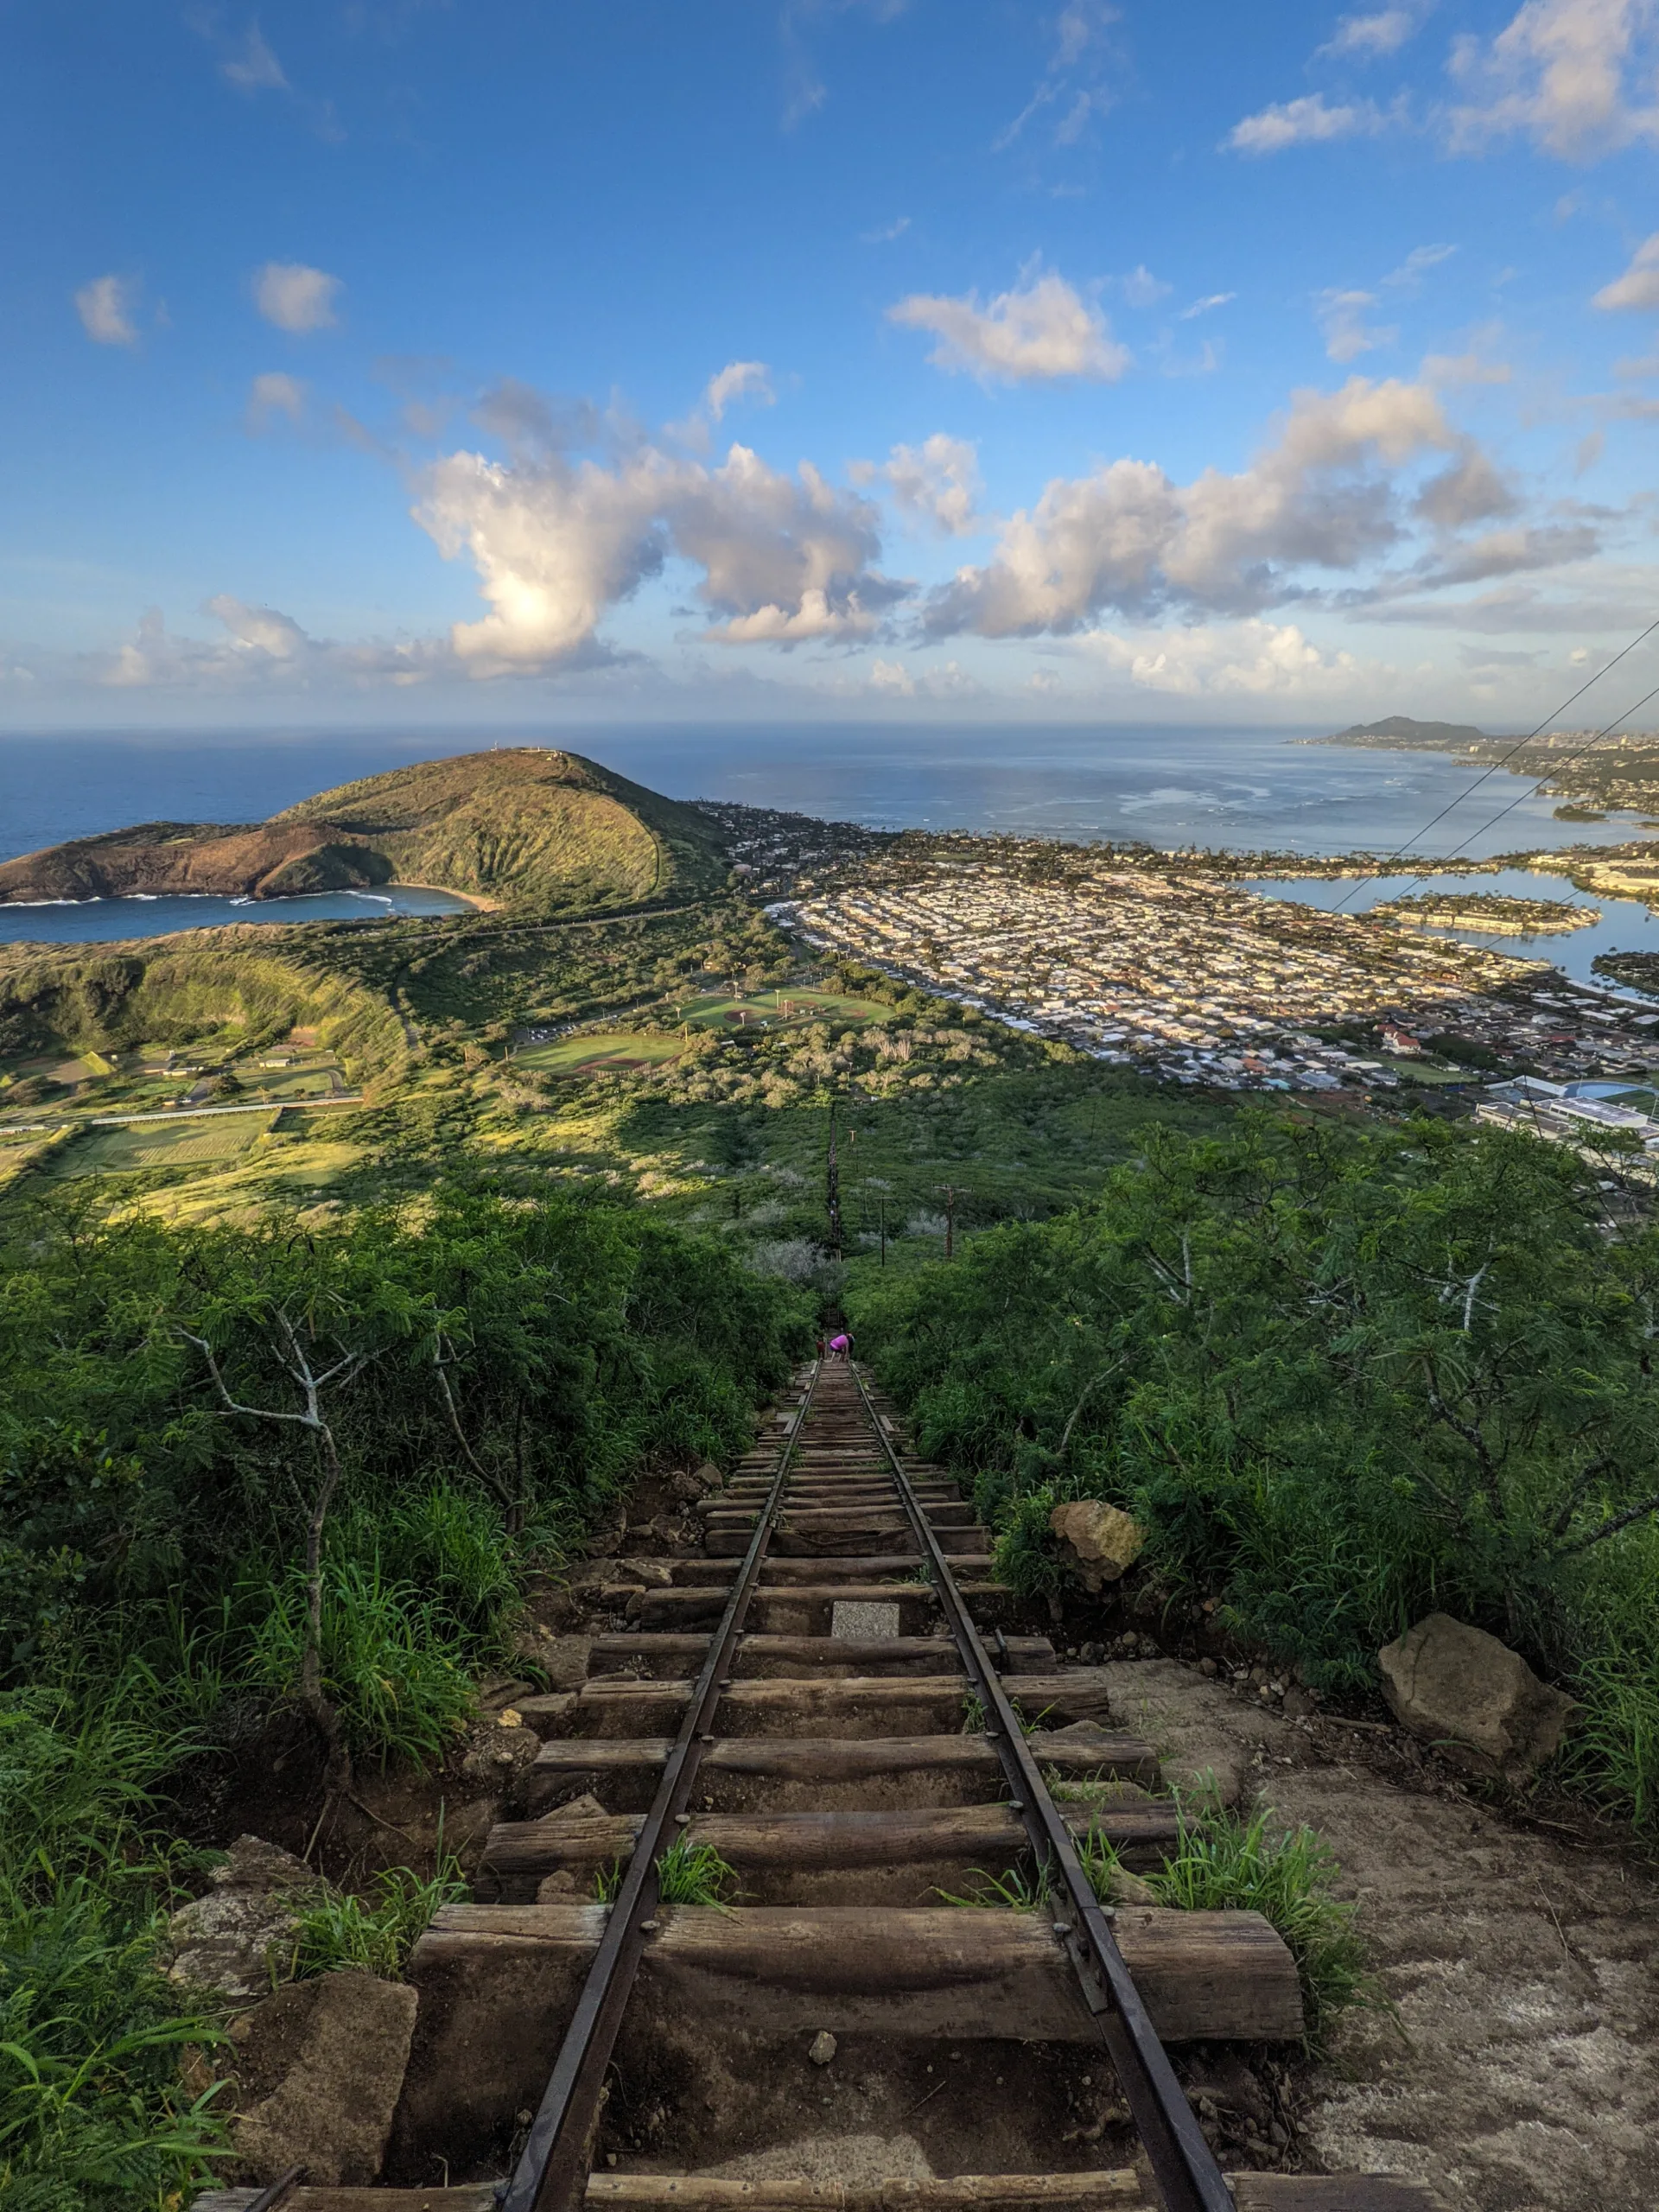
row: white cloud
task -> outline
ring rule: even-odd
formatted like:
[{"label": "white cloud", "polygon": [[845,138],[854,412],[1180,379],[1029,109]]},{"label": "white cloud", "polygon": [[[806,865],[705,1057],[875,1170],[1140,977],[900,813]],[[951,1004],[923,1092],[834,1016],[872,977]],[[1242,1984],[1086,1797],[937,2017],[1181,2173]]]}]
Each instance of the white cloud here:
[{"label": "white cloud", "polygon": [[1319,51],[1323,54],[1341,58],[1372,59],[1393,54],[1408,42],[1419,27],[1419,12],[1414,9],[1390,7],[1374,12],[1342,18],[1333,36]]},{"label": "white cloud", "polygon": [[931,331],[941,341],[928,359],[950,373],[963,371],[1010,382],[1077,377],[1111,381],[1122,376],[1132,362],[1128,350],[1112,339],[1104,316],[1055,273],[995,296],[982,308],[975,293],[963,298],[915,294],[888,309],[889,319],[906,327]]},{"label": "white cloud", "polygon": [[238,90],[250,94],[263,89],[287,90],[289,84],[279,61],[264,38],[256,19],[251,22],[241,41],[225,53],[219,63],[221,74]]},{"label": "white cloud", "polygon": [[[1455,41],[1450,66],[1452,77],[1468,97],[1447,118],[1453,150],[1478,151],[1496,138],[1521,133],[1543,151],[1567,160],[1589,161],[1638,138],[1659,138],[1659,107],[1651,103],[1653,0],[1529,0],[1491,42],[1468,34]],[[1638,86],[1648,104],[1633,105],[1630,95]]]},{"label": "white cloud", "polygon": [[1603,311],[1659,308],[1659,232],[1649,237],[1636,251],[1625,272],[1594,294],[1593,305]]},{"label": "white cloud", "polygon": [[969,535],[982,526],[974,505],[980,484],[976,447],[970,442],[936,432],[918,447],[894,445],[886,463],[855,462],[848,470],[853,482],[862,485],[885,480],[901,510],[924,518],[944,535]]},{"label": "white cloud", "polygon": [[312,638],[288,614],[223,593],[207,601],[204,611],[222,625],[226,636],[204,640],[169,632],[159,608],[145,613],[134,635],[115,652],[93,664],[95,680],[117,690],[164,689],[219,692],[266,687],[302,691],[316,681],[405,684],[423,682],[448,662],[447,648],[427,642],[388,645],[372,643],[346,645]]},{"label": "white cloud", "polygon": [[131,346],[137,342],[138,333],[134,318],[137,308],[137,287],[132,281],[112,274],[95,278],[74,292],[74,304],[86,334],[98,344]]},{"label": "white cloud", "polygon": [[1415,289],[1424,272],[1453,257],[1458,250],[1454,245],[1440,243],[1414,248],[1399,266],[1383,276],[1381,282],[1385,286],[1409,290]]},{"label": "white cloud", "polygon": [[1192,320],[1232,302],[1237,296],[1236,293],[1230,291],[1205,296],[1179,313],[1178,320]]},{"label": "white cloud", "polygon": [[914,696],[916,692],[915,680],[903,664],[878,658],[873,664],[869,680],[871,688],[876,690],[906,697]]},{"label": "white cloud", "polygon": [[1390,119],[1369,99],[1329,106],[1321,92],[1270,105],[1238,123],[1224,143],[1224,149],[1255,156],[1278,153],[1298,144],[1324,143],[1349,137],[1379,135]]},{"label": "white cloud", "polygon": [[270,262],[257,271],[253,282],[256,304],[261,315],[277,327],[293,334],[302,334],[333,326],[336,320],[334,307],[337,296],[343,288],[340,279],[304,264]]},{"label": "white cloud", "polygon": [[776,397],[771,386],[767,365],[758,361],[734,361],[727,365],[710,379],[704,391],[704,406],[714,423],[720,423],[728,406],[739,399],[751,398],[763,404],[773,404]]},{"label": "white cloud", "polygon": [[1327,357],[1344,365],[1366,352],[1394,343],[1398,336],[1397,327],[1367,327],[1364,320],[1365,311],[1379,304],[1376,295],[1359,289],[1323,291],[1316,299],[1315,310],[1325,340]]},{"label": "white cloud", "polygon": [[910,228],[912,220],[908,215],[904,215],[887,225],[861,234],[861,242],[874,245],[893,242]]},{"label": "white cloud", "polygon": [[1055,20],[1053,49],[1046,69],[1024,108],[992,141],[992,151],[1003,152],[1016,143],[1037,116],[1052,115],[1052,142],[1065,148],[1083,140],[1091,122],[1108,113],[1118,97],[1112,73],[1122,67],[1111,32],[1121,19],[1120,10],[1107,0],[1066,0]]},{"label": "white cloud", "polygon": [[879,512],[869,501],[832,487],[809,462],[791,479],[735,443],[717,468],[641,443],[610,465],[590,460],[574,464],[556,454],[505,465],[467,452],[448,455],[429,469],[416,517],[447,556],[470,556],[493,612],[450,632],[455,656],[475,675],[538,671],[605,657],[595,634],[605,613],[659,570],[671,551],[703,570],[697,594],[719,621],[705,634],[718,644],[792,644],[871,635],[891,605],[909,589],[879,574]]},{"label": "white cloud", "polygon": [[268,427],[271,420],[279,414],[297,423],[303,413],[305,387],[300,380],[284,372],[268,372],[256,376],[251,383],[246,412],[247,428],[255,434]]},{"label": "white cloud", "polygon": [[1418,522],[1434,522],[1434,504],[1478,507],[1475,448],[1447,423],[1435,394],[1425,385],[1353,377],[1336,393],[1297,392],[1276,438],[1236,475],[1210,469],[1183,486],[1153,463],[1120,458],[1079,479],[1052,480],[1034,505],[1004,524],[994,558],[982,568],[965,568],[931,596],[924,619],[934,635],[971,631],[995,637],[1076,631],[1107,607],[1144,615],[1166,608],[1249,614],[1294,594],[1300,569],[1353,569],[1395,545],[1409,526],[1390,474],[1436,451],[1452,456],[1439,494],[1426,489]]},{"label": "white cloud", "polygon": [[1459,355],[1432,354],[1425,356],[1420,369],[1420,380],[1433,386],[1506,384],[1512,379],[1512,368],[1506,363],[1492,359],[1480,351],[1478,344]]},{"label": "white cloud", "polygon": [[1154,305],[1170,295],[1173,289],[1173,285],[1155,277],[1142,264],[1119,282],[1121,291],[1127,304],[1133,308],[1143,308]]},{"label": "white cloud", "polygon": [[1300,627],[1253,620],[1232,625],[1147,632],[1126,636],[1109,631],[1090,632],[1077,639],[1077,647],[1142,689],[1182,695],[1270,695],[1314,697],[1346,695],[1366,673],[1354,656],[1344,651],[1327,657],[1309,642]]}]

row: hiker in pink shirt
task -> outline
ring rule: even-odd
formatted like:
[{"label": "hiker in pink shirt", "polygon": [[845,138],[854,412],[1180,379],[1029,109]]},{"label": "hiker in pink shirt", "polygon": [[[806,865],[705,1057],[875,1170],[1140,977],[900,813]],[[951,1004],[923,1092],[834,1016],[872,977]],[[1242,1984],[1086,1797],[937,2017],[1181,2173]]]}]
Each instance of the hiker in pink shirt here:
[{"label": "hiker in pink shirt", "polygon": [[830,1338],[829,1347],[832,1359],[845,1361],[849,1360],[852,1339],[847,1332],[842,1332]]}]

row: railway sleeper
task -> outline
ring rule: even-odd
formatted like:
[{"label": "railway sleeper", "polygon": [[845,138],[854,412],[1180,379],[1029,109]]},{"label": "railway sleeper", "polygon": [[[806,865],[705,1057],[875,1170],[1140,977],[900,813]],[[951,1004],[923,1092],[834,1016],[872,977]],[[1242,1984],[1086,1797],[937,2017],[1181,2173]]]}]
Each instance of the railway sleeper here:
[{"label": "railway sleeper", "polygon": [[[955,1733],[878,1738],[752,1737],[725,1738],[705,1750],[696,1788],[710,1810],[761,1811],[857,1809],[879,1792],[902,1786],[911,1804],[946,1806],[999,1802],[1006,1793],[1005,1777],[993,1744],[982,1734]],[[524,1777],[522,1801],[533,1816],[578,1796],[592,1795],[613,1812],[644,1812],[651,1803],[667,1762],[671,1740],[664,1737],[612,1740],[556,1738],[544,1742]],[[1028,1739],[1041,1764],[1071,1777],[1114,1779],[1154,1789],[1161,1779],[1157,1755],[1150,1745],[1120,1731],[1087,1725],[1062,1733],[1034,1732]]]},{"label": "railway sleeper", "polygon": [[[1030,1845],[1022,1821],[1004,1802],[966,1806],[749,1813],[698,1812],[681,1831],[691,1844],[709,1846],[733,1869],[744,1898],[760,1904],[926,1904],[937,1894],[971,1897],[1030,1860]],[[572,1876],[576,1895],[591,1889],[595,1874],[632,1857],[640,1815],[567,1814],[556,1810],[536,1821],[499,1823],[491,1830],[474,1886],[480,1902],[533,1903],[548,1877]],[[1123,1799],[1103,1807],[1067,1808],[1067,1824],[1078,1837],[1095,1834],[1111,1844],[1131,1866],[1153,1864],[1179,1840],[1179,1819],[1172,1801],[1133,1796],[1128,1784]]]},{"label": "railway sleeper", "polygon": [[[943,1674],[922,1678],[864,1676],[740,1680],[734,1677],[717,1706],[714,1732],[728,1736],[840,1734],[850,1739],[957,1732],[969,1715],[962,1675]],[[524,1720],[540,1734],[604,1737],[658,1736],[677,1730],[694,1688],[690,1681],[644,1681],[618,1675],[592,1678],[577,1691],[520,1697],[517,1705]],[[1055,1727],[1088,1719],[1104,1724],[1111,1719],[1106,1670],[1080,1668],[1057,1674],[1017,1676],[1017,1700],[1028,1721]]]},{"label": "railway sleeper", "polygon": [[[893,2044],[1000,2045],[1019,2063],[1020,2043],[1099,2050],[1098,2033],[1048,1916],[1028,1912],[861,1906],[658,1908],[617,2057],[624,2080],[667,2044],[689,2051],[696,2065],[747,2069],[755,2044],[819,2034],[877,2037]],[[596,1904],[448,1906],[415,1947],[407,1974],[420,1994],[415,2041],[394,2133],[391,2176],[430,2171],[429,2159],[447,2157],[453,2169],[498,2157],[518,2110],[536,2104],[602,1932],[607,1908]],[[1294,1963],[1278,1934],[1252,1912],[1192,1913],[1122,1907],[1117,1937],[1158,2031],[1166,2041],[1294,2041],[1305,2024]]]},{"label": "railway sleeper", "polygon": [[[1077,2173],[1003,2173],[856,2184],[804,2180],[753,2181],[700,2173],[601,2173],[588,2177],[584,2212],[1159,2212],[1141,2174],[1129,2167]],[[1423,2184],[1385,2177],[1290,2176],[1244,2172],[1227,2176],[1239,2212],[1433,2212],[1436,2200]],[[282,2212],[496,2212],[493,2183],[413,2189],[296,2188],[282,2200]],[[211,2190],[196,2196],[191,2212],[249,2212],[259,2193],[251,2187]]]},{"label": "railway sleeper", "polygon": [[[957,1663],[955,1649],[941,1629],[936,1636],[869,1637],[753,1633],[744,1635],[733,1657],[735,1678],[815,1677],[830,1675],[937,1675]],[[698,1669],[707,1654],[711,1638],[697,1634],[644,1633],[605,1635],[593,1639],[588,1659],[590,1677],[628,1673],[671,1681]],[[1046,1637],[1017,1637],[1005,1639],[1005,1671],[1020,1674],[1052,1673],[1058,1662],[1052,1646]]]}]

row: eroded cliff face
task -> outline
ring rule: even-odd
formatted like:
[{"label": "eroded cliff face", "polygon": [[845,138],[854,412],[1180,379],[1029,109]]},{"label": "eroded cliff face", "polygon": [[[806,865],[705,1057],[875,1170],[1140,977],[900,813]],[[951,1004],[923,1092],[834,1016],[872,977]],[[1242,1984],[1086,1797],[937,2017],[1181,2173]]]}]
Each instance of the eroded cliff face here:
[{"label": "eroded cliff face", "polygon": [[247,826],[155,823],[58,845],[0,864],[0,902],[15,903],[167,893],[207,893],[268,899],[305,893],[367,887],[391,880],[392,863],[363,836],[324,819],[290,820]]}]

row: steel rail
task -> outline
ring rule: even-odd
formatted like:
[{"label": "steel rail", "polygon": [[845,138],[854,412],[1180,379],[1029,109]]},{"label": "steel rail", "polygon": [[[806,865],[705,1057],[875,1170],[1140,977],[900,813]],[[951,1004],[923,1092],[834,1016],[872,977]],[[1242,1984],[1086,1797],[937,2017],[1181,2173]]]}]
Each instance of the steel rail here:
[{"label": "steel rail", "polygon": [[711,1719],[728,1682],[731,1662],[782,1501],[797,1447],[823,1369],[818,1361],[783,1442],[777,1473],[668,1758],[663,1781],[638,1835],[620,1886],[513,2177],[497,2194],[501,2212],[579,2212],[584,2197],[592,2145],[605,2094],[605,2079],[658,1902],[657,1862],[666,1840],[671,1840],[696,1782]]},{"label": "steel rail", "polygon": [[943,1550],[855,1366],[853,1375],[872,1427],[886,1453],[900,1498],[932,1579],[964,1669],[986,1714],[986,1733],[993,1741],[1038,1866],[1052,1865],[1065,1894],[1065,1910],[1053,1923],[1079,1979],[1082,1993],[1108,2049],[1168,2212],[1236,2212],[1235,2198],[1185,2096],[1110,1929],[1111,1911],[1101,1906],[1025,1736],[1021,1723],[986,1650]]}]

